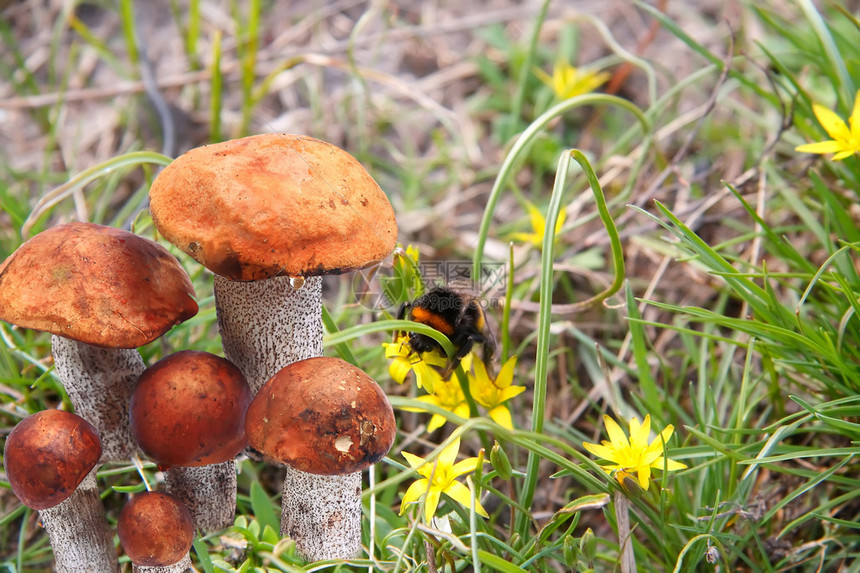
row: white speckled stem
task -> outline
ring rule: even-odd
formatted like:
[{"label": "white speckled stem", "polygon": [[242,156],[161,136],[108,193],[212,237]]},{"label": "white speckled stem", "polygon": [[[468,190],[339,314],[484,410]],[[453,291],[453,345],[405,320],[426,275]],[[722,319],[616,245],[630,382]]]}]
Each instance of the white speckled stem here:
[{"label": "white speckled stem", "polygon": [[361,472],[335,476],[315,475],[287,467],[283,490],[281,528],[281,536],[287,535],[295,541],[297,552],[310,562],[325,559],[347,559],[357,557],[361,549]]},{"label": "white speckled stem", "polygon": [[172,565],[156,567],[154,566],[143,566],[133,565],[133,573],[184,573],[191,569],[191,562],[189,554],[186,554],[185,557],[178,562]]},{"label": "white speckled stem", "polygon": [[322,277],[308,277],[300,289],[291,288],[289,277],[279,277],[251,282],[232,281],[215,275],[214,289],[218,323],[226,358],[235,364],[245,376],[254,395],[264,383],[282,368],[295,361],[322,355]]},{"label": "white speckled stem", "polygon": [[235,516],[237,484],[236,462],[232,460],[222,463],[196,467],[172,467],[165,472],[165,480],[167,492],[179,498],[187,507],[197,528],[206,533],[219,531],[233,525]]},{"label": "white speckled stem", "polygon": [[118,560],[102,502],[99,495],[94,468],[81,483],[71,496],[56,506],[40,511],[40,517],[49,536],[55,559],[57,573],[87,573],[98,572],[111,573],[119,570]]},{"label": "white speckled stem", "polygon": [[98,347],[54,335],[52,339],[52,351],[56,367],[55,372],[65,388],[74,407],[75,413],[90,422],[99,433],[102,445],[102,462],[127,460],[138,451],[130,429],[129,416],[129,399],[145,366],[141,357],[136,349],[119,349]]},{"label": "white speckled stem", "polygon": [[[219,327],[226,358],[235,364],[245,375],[254,394],[270,378],[282,368],[296,361],[322,355],[322,277],[308,277],[300,289],[291,288],[289,276],[251,282],[230,281],[216,275],[214,287]],[[361,548],[361,472],[343,476],[323,476],[306,473],[288,467],[283,488],[281,535],[288,535],[295,541],[298,552],[309,561],[357,557]]]}]

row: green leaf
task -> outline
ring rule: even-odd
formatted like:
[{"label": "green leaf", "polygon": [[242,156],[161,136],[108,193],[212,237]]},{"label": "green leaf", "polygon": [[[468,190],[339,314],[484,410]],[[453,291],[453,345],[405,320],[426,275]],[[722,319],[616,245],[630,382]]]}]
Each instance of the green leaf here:
[{"label": "green leaf", "polygon": [[824,414],[813,406],[797,396],[792,395],[788,397],[813,415],[824,424],[837,430],[841,433],[847,433],[853,439],[860,438],[860,424],[847,421]]},{"label": "green leaf", "polygon": [[193,542],[193,548],[203,570],[207,573],[214,573],[215,570],[207,549],[206,544],[196,535]]},{"label": "green leaf", "polygon": [[590,495],[580,497],[570,502],[556,512],[559,513],[572,513],[589,509],[599,509],[604,507],[609,503],[610,499],[609,494],[603,493]]},{"label": "green leaf", "polygon": [[250,498],[251,504],[254,514],[263,531],[267,526],[276,531],[280,531],[280,519],[273,509],[274,505],[258,481],[252,481],[250,487]]},{"label": "green leaf", "polygon": [[651,373],[651,366],[648,359],[650,353],[646,338],[645,328],[641,321],[642,317],[633,293],[628,282],[625,291],[631,341],[632,352],[636,365],[636,373],[645,404],[650,412],[659,420],[665,420],[665,415],[663,405],[657,385]]},{"label": "green leaf", "polygon": [[113,490],[120,493],[138,493],[146,490],[145,484],[140,483],[135,485],[125,486],[116,485],[112,486]]},{"label": "green leaf", "polygon": [[280,541],[280,536],[278,530],[267,524],[263,528],[262,534],[260,536],[260,540],[265,543],[271,544],[273,546]]},{"label": "green leaf", "polygon": [[497,571],[500,571],[504,573],[527,573],[527,570],[517,566],[509,562],[503,558],[480,549],[477,551],[481,564],[489,567]]}]

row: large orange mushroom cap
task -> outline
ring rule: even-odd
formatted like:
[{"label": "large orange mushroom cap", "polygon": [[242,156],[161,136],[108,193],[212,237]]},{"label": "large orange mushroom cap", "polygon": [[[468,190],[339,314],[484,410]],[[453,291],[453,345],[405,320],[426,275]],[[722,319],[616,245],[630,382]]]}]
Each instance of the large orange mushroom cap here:
[{"label": "large orange mushroom cap", "polygon": [[75,414],[59,410],[46,410],[35,413],[18,423],[7,438],[4,450],[4,462],[8,479],[13,491],[23,504],[33,509],[41,510],[53,507],[68,498],[98,462],[101,455],[101,445],[98,433],[92,425]]},{"label": "large orange mushroom cap", "polygon": [[22,327],[43,331],[96,346],[118,348],[135,348],[151,342],[175,325],[195,315],[198,309],[190,279],[175,257],[157,243],[123,230],[89,223],[75,222],[51,228],[31,238],[0,264],[0,319]]},{"label": "large orange mushroom cap", "polygon": [[345,272],[365,267],[380,261],[392,252],[396,243],[397,231],[393,210],[385,194],[356,159],[336,146],[310,137],[285,134],[262,134],[196,148],[177,158],[158,175],[150,190],[150,209],[155,225],[165,238],[217,274],[232,280],[251,281],[282,275],[307,276]]},{"label": "large orange mushroom cap", "polygon": [[396,431],[396,425],[392,408],[381,388],[362,370],[338,358],[318,357],[297,361],[283,368],[264,384],[250,405],[246,415],[246,431],[250,445],[268,457],[304,472],[325,475],[338,475],[358,472],[381,460],[392,446]]}]

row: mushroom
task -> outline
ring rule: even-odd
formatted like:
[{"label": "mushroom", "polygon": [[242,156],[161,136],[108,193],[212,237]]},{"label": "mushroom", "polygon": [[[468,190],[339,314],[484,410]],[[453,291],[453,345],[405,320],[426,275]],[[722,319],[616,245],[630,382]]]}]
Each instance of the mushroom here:
[{"label": "mushroom", "polygon": [[296,360],[322,355],[321,275],[347,272],[379,262],[394,250],[397,233],[393,210],[385,194],[355,158],[333,145],[310,137],[284,134],[262,134],[193,149],[176,159],[161,172],[150,189],[150,209],[155,226],[165,238],[214,272],[216,308],[225,356],[243,371],[254,393],[278,370]]},{"label": "mushroom", "polygon": [[181,573],[189,570],[191,566],[189,552],[194,536],[194,526],[192,518],[186,506],[176,497],[167,493],[146,491],[135,495],[127,502],[120,513],[117,523],[117,532],[121,545],[133,564],[133,572],[138,573]]},{"label": "mushroom", "polygon": [[166,249],[154,242],[126,231],[89,223],[74,222],[51,228],[33,237],[0,264],[0,319],[23,327],[51,333],[56,374],[65,387],[76,413],[94,425],[102,439],[102,461],[125,460],[136,452],[128,422],[128,400],[144,364],[136,348],[154,340],[175,325],[195,315],[198,309],[190,279],[178,262]]},{"label": "mushroom", "polygon": [[247,444],[244,426],[246,410],[251,400],[250,389],[241,372],[227,360],[206,352],[188,350],[170,354],[145,370],[131,398],[130,415],[133,434],[141,449],[164,470],[168,492],[182,500],[188,508],[197,527],[206,532],[216,531],[232,525],[235,513],[237,483],[235,457]]},{"label": "mushroom", "polygon": [[357,557],[361,547],[361,471],[383,458],[393,444],[396,429],[393,411],[382,389],[362,370],[338,358],[318,357],[295,362],[278,371],[260,390],[248,408],[245,424],[250,445],[269,458],[287,465],[282,502],[281,535],[287,535],[295,541],[297,551],[309,561]]},{"label": "mushroom", "polygon": [[101,446],[98,433],[92,425],[77,415],[62,410],[45,410],[29,416],[16,425],[7,438],[4,450],[4,462],[9,483],[14,493],[24,505],[39,511],[53,550],[58,573],[76,572],[85,573],[118,571],[118,563],[95,478],[95,468],[101,456]]}]

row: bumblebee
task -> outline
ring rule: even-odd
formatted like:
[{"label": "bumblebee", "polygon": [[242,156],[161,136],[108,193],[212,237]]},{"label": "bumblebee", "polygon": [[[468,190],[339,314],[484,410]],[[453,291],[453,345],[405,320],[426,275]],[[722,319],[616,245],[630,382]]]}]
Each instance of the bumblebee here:
[{"label": "bumblebee", "polygon": [[[495,341],[487,326],[486,317],[479,301],[473,297],[461,294],[445,287],[434,287],[413,301],[405,303],[399,309],[397,318],[411,320],[431,327],[447,336],[455,349],[455,353],[442,373],[442,379],[448,379],[464,357],[470,352],[475,344],[481,344],[483,348],[483,361],[489,365],[495,351]],[[407,334],[411,351],[418,354],[438,350],[441,355],[446,356],[442,346],[434,339],[428,336],[413,332]]]}]

